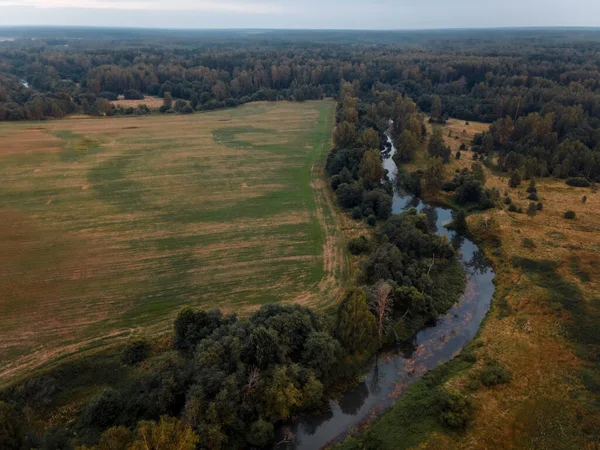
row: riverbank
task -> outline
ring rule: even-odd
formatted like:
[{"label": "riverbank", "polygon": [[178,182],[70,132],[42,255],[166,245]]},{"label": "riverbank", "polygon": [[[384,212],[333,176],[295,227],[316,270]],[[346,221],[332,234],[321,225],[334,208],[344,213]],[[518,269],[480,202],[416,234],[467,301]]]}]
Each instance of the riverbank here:
[{"label": "riverbank", "polygon": [[[597,448],[600,425],[599,402],[598,335],[593,332],[600,326],[597,282],[600,268],[596,262],[600,251],[600,198],[589,189],[568,187],[563,180],[537,179],[537,191],[544,208],[535,217],[509,212],[504,208],[475,213],[468,218],[469,229],[496,271],[496,294],[489,313],[478,334],[459,357],[431,372],[418,382],[382,417],[362,429],[339,448],[364,448],[393,449],[416,447],[428,449],[453,448]],[[437,396],[439,388],[459,393],[470,401],[472,410],[465,430],[455,431],[441,425]],[[486,169],[487,185],[508,193],[514,203],[527,209],[526,182],[515,189],[508,189],[507,176]],[[487,386],[481,382],[481,375],[492,360],[511,373],[510,382]],[[460,160],[452,159],[448,173],[472,165],[471,152],[463,152]],[[568,208],[577,212],[575,221],[565,220],[562,215]]]}]

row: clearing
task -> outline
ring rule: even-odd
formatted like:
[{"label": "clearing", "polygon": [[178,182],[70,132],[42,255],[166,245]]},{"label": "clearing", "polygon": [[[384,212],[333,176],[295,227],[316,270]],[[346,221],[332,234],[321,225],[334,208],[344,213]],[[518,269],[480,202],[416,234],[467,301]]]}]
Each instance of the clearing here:
[{"label": "clearing", "polygon": [[219,307],[225,312],[247,312],[269,302],[286,301],[325,307],[335,300],[347,274],[344,239],[324,177],[324,164],[330,145],[335,103],[331,101],[297,103],[256,103],[233,109],[203,114],[67,120],[32,123],[0,123],[0,174],[0,210],[3,218],[0,232],[0,382],[39,365],[143,330],[157,332],[170,329],[176,312],[184,305],[205,308]]}]

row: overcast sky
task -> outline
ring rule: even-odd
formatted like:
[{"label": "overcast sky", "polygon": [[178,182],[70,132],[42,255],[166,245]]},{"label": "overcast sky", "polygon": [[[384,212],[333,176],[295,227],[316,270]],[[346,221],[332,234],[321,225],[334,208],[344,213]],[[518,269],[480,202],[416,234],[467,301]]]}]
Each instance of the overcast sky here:
[{"label": "overcast sky", "polygon": [[0,0],[0,25],[61,25],[184,28],[316,28],[339,29],[403,29],[550,26],[600,26],[600,0],[313,0],[56,0]]}]

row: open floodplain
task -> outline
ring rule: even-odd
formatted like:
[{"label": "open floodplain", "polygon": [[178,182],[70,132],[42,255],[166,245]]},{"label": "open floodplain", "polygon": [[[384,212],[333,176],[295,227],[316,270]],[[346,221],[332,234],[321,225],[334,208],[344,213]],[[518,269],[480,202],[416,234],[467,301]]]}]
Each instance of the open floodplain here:
[{"label": "open floodplain", "polygon": [[322,171],[330,145],[335,105],[334,101],[300,103],[256,103],[233,109],[202,114],[116,118],[83,118],[31,123],[1,123],[0,133],[0,329],[0,383],[32,367],[142,331],[168,330],[177,311],[184,305],[243,313],[269,302],[292,301],[318,306],[332,303],[345,276],[344,246]]}]

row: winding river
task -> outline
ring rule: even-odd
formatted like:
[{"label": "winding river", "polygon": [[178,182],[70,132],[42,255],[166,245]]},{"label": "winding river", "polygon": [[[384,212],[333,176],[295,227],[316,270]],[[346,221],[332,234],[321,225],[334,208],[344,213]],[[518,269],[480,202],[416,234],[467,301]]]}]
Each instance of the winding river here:
[{"label": "winding river", "polygon": [[[377,416],[392,405],[411,383],[423,376],[426,372],[451,359],[475,336],[489,308],[495,289],[493,282],[494,272],[479,249],[471,240],[444,227],[452,218],[452,210],[442,207],[433,207],[406,193],[396,189],[393,199],[393,213],[400,213],[412,207],[426,214],[432,227],[440,234],[446,235],[459,254],[467,275],[467,282],[465,291],[457,303],[432,326],[421,330],[414,338],[410,346],[403,346],[383,352],[373,363],[363,382],[359,383],[355,388],[344,393],[338,401],[331,402],[329,410],[313,415],[302,416],[290,431],[291,441],[276,447],[282,449],[315,449],[320,448],[342,436],[352,427]],[[393,182],[398,169],[392,158],[396,150],[388,136],[391,151],[383,154],[385,168]],[[281,429],[278,434],[283,437]]]}]

